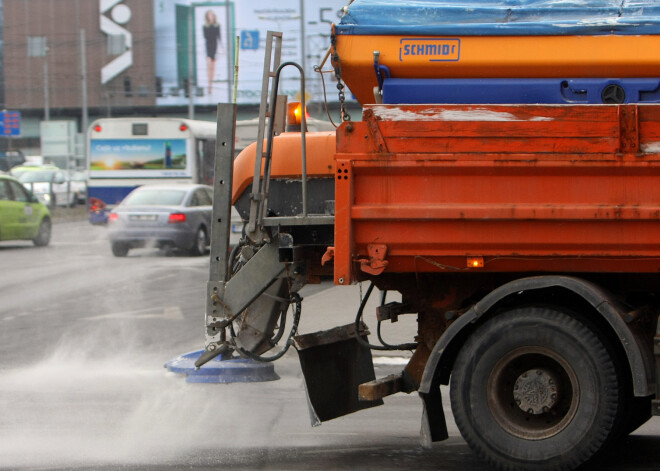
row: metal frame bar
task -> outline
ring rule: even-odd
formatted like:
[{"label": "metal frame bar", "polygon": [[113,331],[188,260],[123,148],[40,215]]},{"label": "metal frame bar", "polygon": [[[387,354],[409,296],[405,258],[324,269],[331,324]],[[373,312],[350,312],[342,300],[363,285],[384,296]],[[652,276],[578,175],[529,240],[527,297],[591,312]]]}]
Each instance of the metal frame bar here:
[{"label": "metal frame bar", "polygon": [[227,262],[231,224],[231,198],[233,178],[233,158],[235,143],[235,134],[237,114],[237,105],[219,103],[217,109],[216,150],[214,176],[213,217],[211,225],[211,254],[209,280],[226,282],[229,278]]},{"label": "metal frame bar", "polygon": [[262,79],[262,93],[260,105],[256,155],[251,198],[250,213],[247,229],[248,234],[252,234],[256,231],[263,195],[263,184],[261,180],[261,170],[264,156],[263,151],[263,144],[265,128],[265,120],[269,116],[271,124],[275,115],[271,111],[276,106],[274,105],[276,93],[275,87],[269,108],[268,97],[269,83],[280,63],[282,43],[282,32],[267,31],[267,34],[264,67]]},{"label": "metal frame bar", "polygon": [[[221,104],[217,108],[216,152],[215,156],[213,206],[211,229],[209,280],[207,286],[205,325],[209,326],[218,315],[217,304],[213,297],[224,298],[225,285],[230,276],[228,264],[229,244],[231,225],[231,199],[233,179],[233,158],[235,146],[235,135],[237,112],[237,104]],[[225,341],[225,330],[221,329],[218,333],[214,334],[207,332],[206,345]]]}]

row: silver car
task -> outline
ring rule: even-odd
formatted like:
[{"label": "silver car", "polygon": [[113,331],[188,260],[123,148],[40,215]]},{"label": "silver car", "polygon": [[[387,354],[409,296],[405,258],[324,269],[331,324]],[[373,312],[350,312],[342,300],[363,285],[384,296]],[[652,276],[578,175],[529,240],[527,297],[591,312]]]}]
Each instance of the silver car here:
[{"label": "silver car", "polygon": [[109,237],[113,254],[118,257],[126,256],[130,249],[150,245],[161,248],[171,247],[185,250],[194,255],[201,255],[205,253],[209,242],[212,212],[213,190],[210,186],[195,184],[160,184],[156,185],[144,185],[132,191],[109,215],[108,223]]},{"label": "silver car", "polygon": [[87,198],[87,177],[85,172],[79,171],[73,171],[68,177],[68,181],[70,186],[70,190],[74,195],[75,199],[78,204],[86,204]]},{"label": "silver car", "polygon": [[12,170],[12,174],[42,202],[50,207],[61,206],[67,206],[72,207],[76,205],[78,201],[75,192],[72,190],[64,172],[56,167],[45,166],[41,167],[21,167],[30,169],[26,171],[16,171]]}]

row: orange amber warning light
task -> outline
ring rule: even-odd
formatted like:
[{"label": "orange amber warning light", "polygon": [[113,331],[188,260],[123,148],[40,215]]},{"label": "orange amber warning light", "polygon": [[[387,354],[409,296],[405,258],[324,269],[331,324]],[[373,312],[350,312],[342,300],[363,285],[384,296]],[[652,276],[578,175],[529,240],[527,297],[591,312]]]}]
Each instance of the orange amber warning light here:
[{"label": "orange amber warning light", "polygon": [[[299,102],[292,102],[287,104],[287,131],[300,131],[302,123],[302,104]],[[309,118],[309,114],[305,111],[305,118],[308,119]]]},{"label": "orange amber warning light", "polygon": [[484,262],[483,257],[468,257],[467,260],[467,267],[470,268],[480,268],[484,266]]}]

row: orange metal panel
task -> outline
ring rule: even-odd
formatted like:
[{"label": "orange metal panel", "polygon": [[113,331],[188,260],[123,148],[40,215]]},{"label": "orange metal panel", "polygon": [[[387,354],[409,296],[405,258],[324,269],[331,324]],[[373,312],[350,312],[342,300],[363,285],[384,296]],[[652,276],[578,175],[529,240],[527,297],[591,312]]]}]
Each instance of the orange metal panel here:
[{"label": "orange metal panel", "polygon": [[[302,172],[301,145],[300,133],[296,132],[282,134],[276,137],[273,146],[273,150],[271,170],[271,177],[275,179],[286,178],[299,179]],[[310,132],[306,133],[307,147],[307,173],[310,178],[327,178],[333,176],[335,163],[334,158],[336,143],[335,132],[328,131],[324,132]],[[253,181],[256,150],[256,142],[247,147],[235,158],[234,165],[232,203],[235,203],[237,199]]]},{"label": "orange metal panel", "polygon": [[351,210],[353,202],[353,180],[352,163],[348,160],[337,160],[336,165],[335,196],[335,246],[340,245],[342,249],[339,251],[335,250],[334,267],[334,284],[351,284],[352,278],[351,272],[353,255],[353,240]]},{"label": "orange metal panel", "polygon": [[[336,219],[336,253],[342,255],[341,276],[345,281],[347,270],[356,269],[348,260],[368,258],[368,245],[376,243],[388,246],[386,272],[462,270],[491,271],[608,271],[651,272],[660,270],[660,126],[660,106],[479,106],[421,106],[369,107],[365,112],[366,121],[339,128],[336,160],[351,169],[350,181],[337,180],[336,212],[343,216]],[[484,257],[484,267],[467,268],[467,257]],[[552,137],[547,137],[539,123],[548,123]],[[368,142],[376,135],[380,141],[376,147]],[[351,280],[360,276],[353,270]]]},{"label": "orange metal panel", "polygon": [[[585,36],[480,36],[460,37],[460,56],[454,61],[438,62],[429,62],[425,56],[400,56],[402,36],[337,35],[337,46],[343,79],[361,104],[374,103],[373,87],[377,86],[373,65],[373,51],[380,51],[380,64],[387,66],[394,77],[407,78],[485,78],[620,77],[660,77],[660,57],[654,52],[660,49],[660,36],[607,35]],[[410,39],[416,36],[405,36]]]}]

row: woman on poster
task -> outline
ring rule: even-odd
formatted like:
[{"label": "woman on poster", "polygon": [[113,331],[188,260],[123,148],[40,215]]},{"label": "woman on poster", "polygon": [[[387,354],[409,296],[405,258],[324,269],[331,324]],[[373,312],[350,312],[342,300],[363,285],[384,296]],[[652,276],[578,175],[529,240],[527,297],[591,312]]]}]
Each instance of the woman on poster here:
[{"label": "woman on poster", "polygon": [[219,44],[221,45],[221,37],[220,26],[218,23],[216,13],[212,10],[208,10],[205,15],[205,23],[203,27],[203,31],[206,47],[206,57],[208,80],[208,92],[211,96],[214,76],[215,76],[216,56],[217,49]]}]

